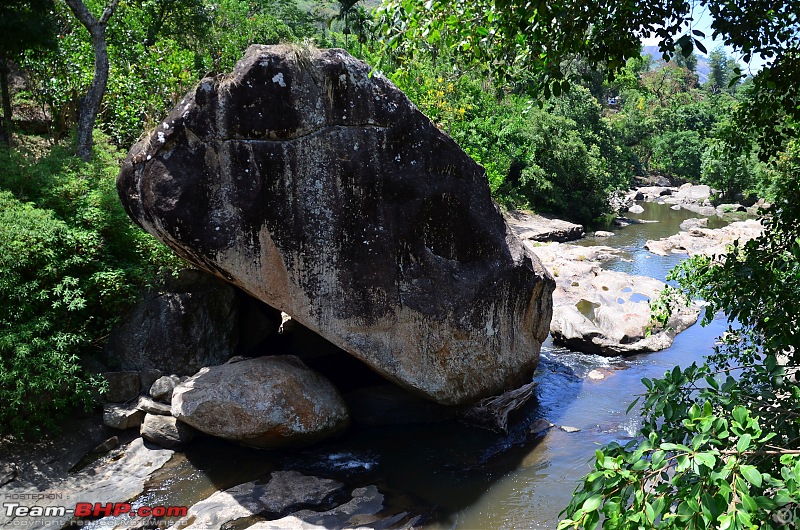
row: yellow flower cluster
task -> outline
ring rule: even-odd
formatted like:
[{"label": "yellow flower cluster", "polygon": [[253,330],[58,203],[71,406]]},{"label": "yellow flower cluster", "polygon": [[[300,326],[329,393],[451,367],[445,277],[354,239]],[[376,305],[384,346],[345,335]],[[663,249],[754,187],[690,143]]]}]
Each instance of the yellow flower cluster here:
[{"label": "yellow flower cluster", "polygon": [[422,96],[421,107],[433,117],[444,124],[456,120],[463,120],[467,112],[473,108],[473,106],[460,104],[454,96],[456,92],[456,88],[453,82],[449,82],[445,83],[444,77],[438,77],[436,86],[429,86],[423,92]]}]

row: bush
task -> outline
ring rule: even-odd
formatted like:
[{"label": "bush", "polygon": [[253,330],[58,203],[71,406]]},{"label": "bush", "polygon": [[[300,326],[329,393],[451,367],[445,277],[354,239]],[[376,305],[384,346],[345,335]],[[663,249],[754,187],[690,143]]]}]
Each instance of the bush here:
[{"label": "bush", "polygon": [[4,406],[0,411],[0,432],[29,433],[51,428],[56,420],[73,406],[91,404],[91,390],[98,382],[82,368],[82,362],[102,348],[103,340],[116,320],[138,297],[143,287],[154,282],[160,268],[179,264],[171,252],[129,221],[118,199],[115,186],[120,154],[109,146],[103,135],[97,134],[97,150],[91,163],[83,163],[66,148],[55,147],[41,156],[9,151],[0,151],[0,332],[0,396]]},{"label": "bush", "polygon": [[91,341],[83,314],[87,306],[86,293],[79,276],[94,250],[89,233],[72,229],[51,212],[16,200],[8,191],[0,191],[0,398],[4,405],[0,410],[0,431],[37,430],[50,427],[52,418],[70,407],[91,402],[92,379],[83,375],[79,363],[82,346]]}]

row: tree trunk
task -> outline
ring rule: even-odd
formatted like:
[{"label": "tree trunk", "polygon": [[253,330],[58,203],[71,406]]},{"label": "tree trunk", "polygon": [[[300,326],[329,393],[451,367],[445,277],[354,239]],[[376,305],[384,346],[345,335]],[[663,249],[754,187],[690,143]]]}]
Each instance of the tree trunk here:
[{"label": "tree trunk", "polygon": [[112,0],[104,10],[99,20],[94,17],[85,5],[82,0],[64,0],[78,19],[90,33],[95,57],[95,68],[93,80],[85,96],[81,98],[78,122],[77,143],[77,156],[86,162],[91,159],[93,140],[93,128],[107,85],[109,70],[109,64],[106,39],[106,29],[108,21],[118,6],[119,0]]},{"label": "tree trunk", "polygon": [[0,142],[4,143],[10,147],[12,138],[12,111],[9,88],[9,83],[8,78],[10,71],[5,57],[0,55],[0,91],[2,94],[2,100],[3,116],[0,120]]}]

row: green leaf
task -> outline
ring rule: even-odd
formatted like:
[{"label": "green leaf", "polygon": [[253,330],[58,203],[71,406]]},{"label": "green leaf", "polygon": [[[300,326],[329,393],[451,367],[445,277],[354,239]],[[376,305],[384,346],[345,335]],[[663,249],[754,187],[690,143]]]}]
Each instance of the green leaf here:
[{"label": "green leaf", "polygon": [[[733,419],[739,424],[744,426],[747,418],[749,414],[747,409],[742,406],[736,406],[732,412]],[[735,385],[735,381],[731,381],[731,386]],[[730,381],[732,378],[729,378]]]},{"label": "green leaf", "polygon": [[737,443],[736,448],[739,453],[743,453],[749,449],[751,444],[752,438],[750,434],[743,434]]},{"label": "green leaf", "polygon": [[585,512],[591,512],[596,510],[602,505],[603,499],[602,495],[597,494],[592,496],[585,500],[582,506],[582,510]]},{"label": "green leaf", "polygon": [[745,479],[752,485],[756,487],[761,487],[762,483],[762,476],[760,472],[754,466],[750,465],[741,465],[740,470]]},{"label": "green leaf", "polygon": [[700,453],[695,453],[694,458],[701,464],[709,468],[709,469],[713,469],[716,463],[716,458],[713,454],[705,452]]}]

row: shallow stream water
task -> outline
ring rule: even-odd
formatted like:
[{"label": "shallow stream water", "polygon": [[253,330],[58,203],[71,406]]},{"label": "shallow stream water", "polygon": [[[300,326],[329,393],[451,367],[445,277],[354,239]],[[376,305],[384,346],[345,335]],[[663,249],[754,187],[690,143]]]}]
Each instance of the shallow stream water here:
[{"label": "shallow stream water", "polygon": [[[219,490],[262,477],[275,469],[292,469],[343,480],[353,485],[376,484],[385,495],[390,506],[428,515],[428,529],[556,528],[559,512],[566,506],[580,478],[588,472],[592,456],[600,444],[631,439],[639,428],[636,409],[626,416],[626,407],[643,389],[642,377],[659,377],[676,364],[688,365],[712,349],[716,337],[724,331],[724,320],[718,319],[704,329],[697,324],[677,337],[673,346],[665,351],[622,358],[610,358],[574,353],[545,343],[537,375],[537,399],[520,412],[510,433],[504,436],[454,423],[362,429],[355,429],[342,439],[307,450],[270,452],[246,449],[217,440],[202,439],[177,456],[153,477],[150,488],[135,504],[191,505]],[[624,249],[621,259],[605,264],[611,269],[664,279],[669,269],[681,260],[681,256],[658,257],[642,249],[645,241],[675,234],[681,221],[697,215],[690,212],[670,210],[668,206],[644,203],[645,212],[631,217],[659,222],[635,224],[615,230],[615,237],[603,239],[588,238],[579,244],[601,244]],[[581,430],[569,433],[555,427],[539,435],[530,435],[529,426],[539,418]],[[592,370],[603,372],[605,379],[596,380],[585,377]]]}]

